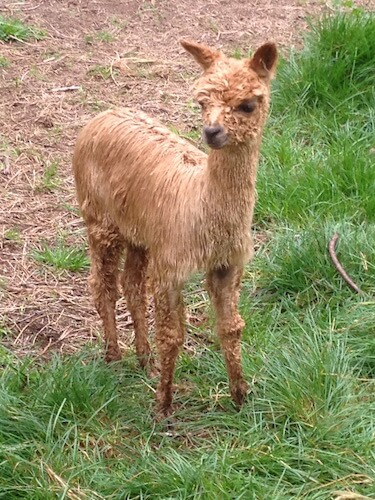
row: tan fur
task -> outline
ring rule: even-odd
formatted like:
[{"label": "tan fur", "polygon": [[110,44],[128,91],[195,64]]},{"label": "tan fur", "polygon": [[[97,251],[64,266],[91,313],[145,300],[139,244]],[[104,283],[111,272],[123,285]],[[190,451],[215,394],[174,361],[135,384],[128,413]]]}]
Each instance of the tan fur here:
[{"label": "tan fur", "polygon": [[[237,306],[243,265],[252,257],[253,248],[250,230],[254,206],[256,171],[263,127],[269,108],[270,81],[276,64],[276,47],[272,44],[263,45],[252,58],[239,61],[225,57],[222,53],[194,42],[182,41],[183,45],[205,70],[196,85],[196,99],[202,105],[204,126],[221,125],[227,136],[227,143],[220,149],[212,149],[208,156],[171,132],[155,120],[142,113],[124,109],[109,110],[99,115],[87,124],[79,135],[74,154],[73,163],[78,199],[88,232],[91,255],[91,269],[90,284],[96,306],[103,321],[108,360],[119,359],[121,355],[117,342],[115,314],[119,260],[123,250],[127,250],[122,285],[134,323],[137,353],[142,366],[153,366],[147,337],[146,316],[146,273],[152,276],[156,307],[156,338],[161,368],[160,382],[157,393],[158,407],[163,416],[171,412],[173,374],[176,360],[184,335],[184,315],[181,291],[184,282],[193,271],[206,269],[208,289],[217,313],[217,329],[227,366],[232,397],[240,405],[246,393],[246,384],[242,376],[240,357],[240,337],[244,324],[238,313]],[[239,105],[249,100],[256,101],[256,107],[251,114],[237,110]]]}]

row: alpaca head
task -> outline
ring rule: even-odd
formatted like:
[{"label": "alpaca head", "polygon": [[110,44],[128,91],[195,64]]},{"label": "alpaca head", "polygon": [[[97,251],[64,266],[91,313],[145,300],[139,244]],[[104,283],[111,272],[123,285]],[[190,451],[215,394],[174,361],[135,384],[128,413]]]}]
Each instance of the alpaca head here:
[{"label": "alpaca head", "polygon": [[274,74],[277,61],[277,50],[275,44],[267,43],[261,46],[251,58],[239,60],[227,57],[222,53],[205,45],[190,41],[181,40],[181,44],[194,58],[205,71],[196,84],[195,97],[202,109],[203,125],[203,138],[210,147],[214,149],[251,142],[259,138],[268,113],[270,93],[270,82]]}]

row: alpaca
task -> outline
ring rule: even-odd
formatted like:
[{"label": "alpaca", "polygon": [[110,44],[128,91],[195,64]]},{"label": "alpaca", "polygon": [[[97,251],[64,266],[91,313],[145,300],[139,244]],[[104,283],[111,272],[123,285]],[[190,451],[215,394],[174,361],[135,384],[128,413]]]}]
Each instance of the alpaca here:
[{"label": "alpaca", "polygon": [[251,58],[237,60],[205,45],[183,40],[181,44],[204,69],[197,83],[194,96],[202,108],[203,138],[210,148],[208,156],[145,114],[125,108],[108,110],[91,120],[80,133],[74,150],[73,165],[78,201],[87,227],[91,258],[90,288],[96,308],[103,323],[107,361],[119,360],[121,355],[117,339],[115,309],[118,292],[119,261],[124,250],[126,257],[120,282],[134,323],[136,352],[141,366],[152,371],[154,365],[147,337],[146,304],[146,280],[150,280],[155,301],[156,341],[160,367],[160,377],[156,394],[158,414],[163,417],[172,413],[173,378],[177,356],[184,339],[184,307],[181,293],[184,282],[196,270],[205,270],[207,288],[216,313],[216,327],[227,369],[231,397],[237,405],[241,405],[247,392],[247,385],[242,373],[240,340],[244,322],[238,312],[239,291],[244,265],[252,257],[253,249],[251,227],[255,196],[256,171],[263,128],[268,112],[270,96],[270,84],[277,62],[277,48],[272,42],[260,47]]}]

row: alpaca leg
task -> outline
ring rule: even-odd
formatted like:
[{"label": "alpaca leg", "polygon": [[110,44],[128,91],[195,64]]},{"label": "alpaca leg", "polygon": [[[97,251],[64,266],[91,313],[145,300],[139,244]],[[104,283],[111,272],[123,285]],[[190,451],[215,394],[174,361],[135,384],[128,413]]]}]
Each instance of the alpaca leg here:
[{"label": "alpaca leg", "polygon": [[169,416],[172,412],[172,401],[173,379],[177,357],[184,338],[183,301],[180,287],[167,290],[158,290],[155,294],[156,339],[160,363],[160,381],[156,393],[158,413],[162,416]]},{"label": "alpaca leg", "polygon": [[241,363],[241,349],[240,342],[242,331],[244,327],[244,322],[238,311],[238,307],[240,283],[243,270],[235,267],[223,268],[211,270],[207,276],[207,287],[217,315],[217,332],[226,364],[229,380],[230,390],[232,398],[237,405],[241,405],[246,395],[248,386],[243,377]]},{"label": "alpaca leg", "polygon": [[154,369],[149,343],[147,337],[147,316],[146,318],[147,304],[146,286],[148,259],[147,251],[143,248],[136,247],[132,245],[128,245],[127,250],[127,255],[124,270],[122,277],[122,284],[128,307],[132,317],[134,325],[136,353],[141,367],[143,368],[150,367],[151,375],[153,375]]},{"label": "alpaca leg", "polygon": [[119,269],[119,259],[123,249],[123,242],[121,237],[114,226],[108,226],[104,227],[94,227],[88,228],[91,261],[91,271],[89,283],[95,306],[103,323],[103,328],[106,347],[106,361],[113,361],[121,359],[121,353],[118,345],[115,314],[115,307],[118,296],[118,292],[117,281]]}]

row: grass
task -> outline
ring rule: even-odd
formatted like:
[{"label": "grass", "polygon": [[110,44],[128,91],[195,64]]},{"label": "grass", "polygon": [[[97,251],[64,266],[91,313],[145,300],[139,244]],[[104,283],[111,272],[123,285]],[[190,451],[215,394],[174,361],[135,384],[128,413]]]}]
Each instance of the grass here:
[{"label": "grass", "polygon": [[59,165],[57,161],[52,161],[46,166],[41,179],[37,186],[37,190],[41,191],[50,192],[54,190],[59,187],[61,181],[58,174],[58,169]]},{"label": "grass", "polygon": [[3,56],[0,56],[0,68],[7,68],[10,64],[10,60]]},{"label": "grass", "polygon": [[98,42],[109,43],[113,41],[114,41],[115,37],[113,34],[108,31],[104,30],[102,31],[97,32],[94,34],[89,34],[85,35],[84,39],[86,44],[90,45],[94,44]]},{"label": "grass", "polygon": [[0,16],[0,40],[4,42],[19,41],[36,40],[40,40],[46,37],[46,31],[36,27],[27,25],[22,21],[18,19]]},{"label": "grass", "polygon": [[4,239],[15,243],[21,243],[22,239],[20,230],[16,227],[11,227],[13,228],[9,228],[4,231]]},{"label": "grass", "polygon": [[260,220],[284,221],[303,224],[307,220],[351,220],[358,223],[364,220],[373,222],[375,218],[375,201],[372,193],[375,186],[375,175],[371,150],[374,146],[375,114],[373,104],[375,97],[375,76],[373,71],[375,38],[374,28],[374,15],[354,11],[350,14],[325,19],[316,24],[303,52],[292,55],[291,60],[282,64],[276,81],[273,105],[273,115],[263,151],[267,164],[261,166],[258,188],[262,192],[257,208],[257,215]]},{"label": "grass", "polygon": [[50,266],[58,270],[65,270],[73,272],[77,272],[82,271],[88,268],[89,262],[85,248],[67,245],[62,239],[53,246],[44,243],[40,249],[34,249],[32,256],[38,262],[44,265]]},{"label": "grass", "polygon": [[108,80],[111,76],[112,75],[117,76],[119,72],[115,69],[111,69],[111,66],[97,65],[88,70],[87,75],[91,77],[98,78],[105,80]]},{"label": "grass", "polygon": [[[21,359],[3,347],[0,351],[0,498],[203,499],[327,499],[356,493],[373,499],[375,492],[375,346],[374,171],[371,150],[374,146],[373,71],[375,64],[375,17],[355,10],[316,22],[303,50],[282,61],[275,85],[272,113],[265,135],[257,186],[256,230],[268,235],[269,239],[246,271],[240,307],[246,324],[243,340],[243,362],[246,379],[253,382],[253,393],[238,413],[229,398],[225,368],[217,340],[205,326],[191,327],[188,348],[182,353],[177,368],[176,421],[172,432],[153,420],[155,383],[138,370],[134,353],[128,353],[123,361],[109,367],[102,362],[100,352],[92,350],[64,358],[57,354],[47,362],[27,357]],[[337,230],[341,235],[336,252],[347,271],[365,292],[359,297],[348,288],[333,266],[327,252],[328,241]],[[55,247],[45,246],[37,255],[42,264],[58,265],[73,248],[59,242]],[[185,288],[190,311],[205,299],[198,276]]]}]

